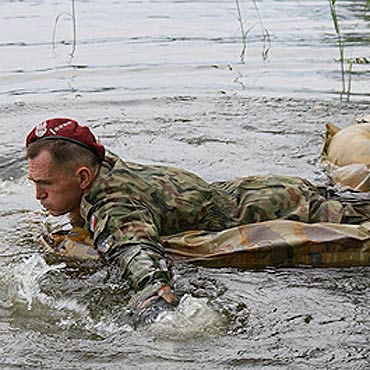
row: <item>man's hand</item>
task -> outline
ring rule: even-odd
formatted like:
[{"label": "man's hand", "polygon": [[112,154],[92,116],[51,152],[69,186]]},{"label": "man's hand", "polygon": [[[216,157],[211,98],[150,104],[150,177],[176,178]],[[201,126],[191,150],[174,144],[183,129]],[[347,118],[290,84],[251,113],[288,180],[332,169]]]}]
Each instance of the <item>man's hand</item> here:
[{"label": "man's hand", "polygon": [[143,325],[147,325],[153,323],[156,319],[162,312],[169,311],[173,310],[177,302],[176,296],[170,286],[167,285],[162,287],[153,295],[146,299],[138,305],[137,309],[133,312],[132,317],[133,322],[135,327]]}]

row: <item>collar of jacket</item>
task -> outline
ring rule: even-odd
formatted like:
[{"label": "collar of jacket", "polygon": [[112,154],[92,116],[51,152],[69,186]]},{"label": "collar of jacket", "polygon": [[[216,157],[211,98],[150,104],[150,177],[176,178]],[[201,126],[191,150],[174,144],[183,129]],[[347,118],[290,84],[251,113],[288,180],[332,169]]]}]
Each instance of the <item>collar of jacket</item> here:
[{"label": "collar of jacket", "polygon": [[96,194],[100,192],[100,178],[105,175],[103,174],[109,172],[113,168],[116,157],[115,155],[107,151],[106,157],[102,164],[100,169],[93,183],[89,192],[82,197],[80,204],[80,216],[84,219],[82,220],[88,221],[91,216],[90,212],[93,207],[94,202],[92,202]]}]

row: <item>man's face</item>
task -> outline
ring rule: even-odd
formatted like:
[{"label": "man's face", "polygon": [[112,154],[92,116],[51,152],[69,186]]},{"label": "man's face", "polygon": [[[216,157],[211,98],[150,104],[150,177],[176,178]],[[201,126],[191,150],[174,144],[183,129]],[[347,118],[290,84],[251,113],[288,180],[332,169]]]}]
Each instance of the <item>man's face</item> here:
[{"label": "man's face", "polygon": [[42,150],[35,158],[28,160],[29,168],[29,178],[34,182],[36,190],[36,197],[40,202],[42,206],[48,210],[51,215],[56,216],[68,213],[70,212],[78,215],[80,203],[83,193],[79,186],[78,175],[67,173],[64,169],[59,167],[53,163],[50,153],[46,150]]}]

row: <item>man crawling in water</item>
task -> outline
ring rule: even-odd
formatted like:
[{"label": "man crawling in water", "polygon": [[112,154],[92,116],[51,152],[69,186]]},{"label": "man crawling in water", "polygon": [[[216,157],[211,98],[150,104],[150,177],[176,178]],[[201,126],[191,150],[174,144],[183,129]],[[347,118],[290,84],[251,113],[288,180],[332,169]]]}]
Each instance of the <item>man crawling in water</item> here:
[{"label": "man crawling in water", "polygon": [[123,279],[127,280],[137,295],[137,317],[139,321],[151,322],[160,311],[176,304],[176,296],[173,288],[171,271],[160,240],[160,235],[172,234],[188,230],[199,230],[218,231],[242,225],[277,219],[298,221],[306,223],[326,222],[335,223],[358,224],[370,219],[370,203],[353,203],[333,197],[326,187],[319,187],[302,178],[276,175],[246,177],[224,182],[207,183],[195,174],[178,168],[157,165],[149,166],[126,162],[107,150],[96,139],[90,129],[69,118],[56,118],[40,122],[28,135],[26,141],[29,177],[35,185],[36,197],[44,208],[53,216],[68,214],[73,224],[82,226],[91,233],[94,247],[107,262],[116,264],[120,269]]}]

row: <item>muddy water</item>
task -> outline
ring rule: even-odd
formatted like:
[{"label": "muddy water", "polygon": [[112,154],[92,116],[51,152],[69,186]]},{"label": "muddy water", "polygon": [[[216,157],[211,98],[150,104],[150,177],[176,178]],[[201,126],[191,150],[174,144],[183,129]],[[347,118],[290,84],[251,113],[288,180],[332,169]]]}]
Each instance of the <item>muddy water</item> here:
[{"label": "muddy water", "polygon": [[209,180],[228,178],[244,174],[275,172],[301,175],[317,182],[325,181],[317,159],[318,148],[324,123],[329,120],[344,125],[355,122],[355,117],[370,113],[367,105],[292,99],[176,96],[178,97],[130,100],[68,101],[53,104],[37,103],[1,107],[3,123],[2,147],[0,232],[1,236],[0,303],[0,362],[2,368],[61,369],[169,369],[302,368],[364,369],[369,366],[369,303],[370,268],[323,269],[266,269],[259,271],[240,271],[233,269],[207,269],[191,266],[179,266],[176,270],[176,285],[184,295],[178,310],[149,328],[133,331],[125,315],[127,297],[125,284],[117,279],[116,272],[104,266],[73,265],[47,257],[40,249],[36,239],[45,222],[33,197],[33,189],[26,179],[26,166],[22,158],[23,134],[43,116],[51,116],[66,112],[91,125],[105,144],[125,158],[142,162],[168,163],[191,169]]},{"label": "muddy water", "polygon": [[[328,10],[321,2],[275,1],[259,3],[265,24],[273,35],[270,59],[261,63],[261,43],[257,36],[251,37],[246,64],[239,64],[240,42],[233,1],[77,2],[79,45],[74,58],[69,58],[70,44],[57,44],[58,59],[53,57],[50,36],[53,18],[67,7],[65,2],[24,1],[20,2],[1,1],[0,122],[0,369],[7,369],[280,369],[364,369],[370,367],[369,268],[321,269],[302,268],[243,271],[232,269],[206,269],[189,265],[176,267],[176,284],[183,297],[177,310],[150,327],[134,331],[126,315],[127,289],[115,270],[102,265],[68,263],[45,255],[36,239],[45,225],[45,218],[33,196],[23,155],[24,136],[35,123],[47,117],[68,115],[90,125],[106,146],[128,160],[146,163],[162,163],[185,167],[211,181],[245,175],[275,172],[306,177],[315,182],[327,181],[317,160],[324,125],[328,120],[344,126],[355,122],[355,118],[370,114],[365,83],[366,65],[362,67],[354,101],[346,103],[339,100],[341,89],[332,30],[327,20]],[[349,28],[358,22],[359,9],[346,2],[343,23]],[[58,37],[68,39],[70,30],[68,20],[62,21]],[[353,44],[353,55],[364,55],[366,44]],[[252,17],[253,5],[243,4]],[[62,36],[64,26],[69,34]],[[359,25],[356,32],[364,32]]]}]

